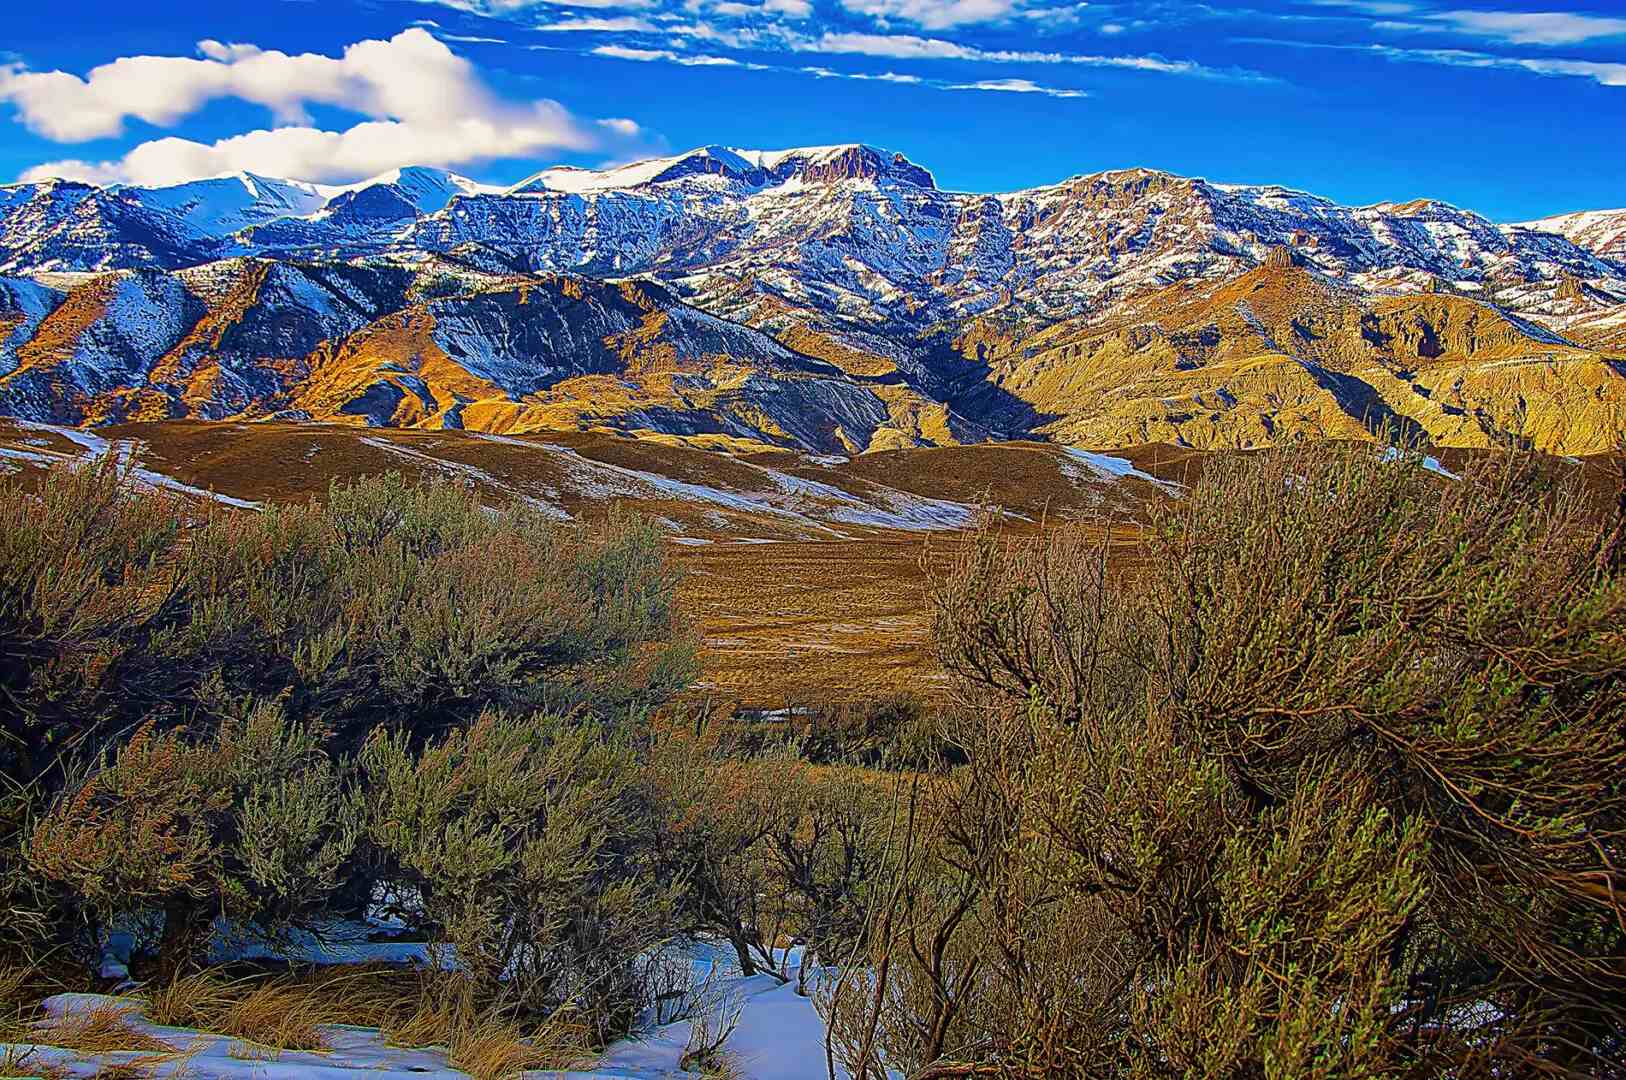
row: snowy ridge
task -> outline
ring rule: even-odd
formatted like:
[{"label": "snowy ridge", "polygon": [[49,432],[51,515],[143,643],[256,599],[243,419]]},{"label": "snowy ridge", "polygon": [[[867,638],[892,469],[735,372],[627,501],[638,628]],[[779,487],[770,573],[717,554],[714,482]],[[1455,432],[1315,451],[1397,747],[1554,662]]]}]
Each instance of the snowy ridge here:
[{"label": "snowy ridge", "polygon": [[522,267],[608,275],[656,274],[703,293],[713,275],[754,278],[760,291],[872,323],[924,323],[1014,302],[1041,315],[1060,317],[1086,310],[1108,297],[1181,277],[1223,278],[1264,260],[1274,247],[1292,247],[1306,264],[1338,278],[1404,271],[1479,286],[1493,302],[1516,286],[1574,276],[1626,298],[1626,269],[1611,261],[1626,235],[1626,214],[1602,211],[1507,227],[1433,199],[1352,207],[1277,185],[1216,184],[1145,169],[1108,171],[1000,196],[940,192],[927,171],[898,154],[859,144],[778,150],[713,146],[606,169],[548,168],[504,190],[436,169],[406,168],[337,188],[242,175],[165,188],[107,188],[55,182],[0,188],[0,270],[93,269],[140,265],[181,266],[233,254],[418,257],[475,243]]},{"label": "snowy ridge", "polygon": [[1521,224],[1521,228],[1557,234],[1600,256],[1618,260],[1626,259],[1626,209],[1615,209],[1578,212],[1551,217]]},{"label": "snowy ridge", "polygon": [[[1278,185],[1219,184],[1148,169],[1111,170],[1000,196],[941,191],[925,168],[878,147],[852,144],[775,150],[715,146],[600,170],[554,167],[500,190],[439,169],[403,168],[345,187],[322,188],[243,174],[166,189],[108,188],[58,181],[0,188],[0,272],[72,293],[0,294],[0,411],[41,419],[100,423],[152,409],[174,416],[358,416],[377,424],[457,425],[463,403],[501,399],[527,409],[554,405],[537,397],[569,379],[607,374],[629,380],[615,425],[670,434],[722,434],[827,453],[1032,434],[1052,402],[1013,400],[1009,377],[1025,340],[1053,326],[1109,326],[1126,316],[1157,319],[1137,306],[1177,284],[1197,295],[1260,267],[1301,269],[1352,308],[1399,296],[1444,292],[1501,310],[1532,349],[1626,349],[1626,261],[1617,255],[1626,215],[1604,211],[1512,227],[1430,198],[1353,207]],[[80,316],[94,291],[118,293],[109,318],[49,335],[48,357],[69,337],[74,370],[18,370],[18,352],[40,326],[40,305],[58,302]],[[335,386],[301,403],[302,380],[354,356],[354,337],[404,350],[357,386]],[[557,294],[542,314],[500,296],[558,276],[588,282],[589,303]],[[435,387],[414,331],[427,328],[433,346],[462,368]],[[67,276],[109,271],[146,276],[113,288]],[[1080,438],[1085,443],[1150,442],[1150,429]],[[250,287],[253,259],[281,264],[263,286]],[[178,304],[197,333],[184,339],[170,315]],[[1234,308],[1257,332],[1268,310]],[[605,296],[602,288],[625,290],[626,305]],[[171,269],[185,289],[156,280]],[[247,310],[215,312],[228,299]]]}]

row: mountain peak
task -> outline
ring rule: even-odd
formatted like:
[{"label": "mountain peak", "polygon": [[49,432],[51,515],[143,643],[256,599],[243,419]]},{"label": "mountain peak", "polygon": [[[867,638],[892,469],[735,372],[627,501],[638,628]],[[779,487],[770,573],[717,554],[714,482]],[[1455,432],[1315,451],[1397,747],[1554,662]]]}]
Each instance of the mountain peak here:
[{"label": "mountain peak", "polygon": [[850,180],[891,181],[929,189],[936,187],[931,174],[899,153],[857,143],[776,150],[741,149],[713,144],[697,147],[680,154],[643,160],[602,169],[558,166],[540,171],[508,189],[509,194],[540,194],[546,192],[583,193],[632,188],[703,178],[750,187],[777,185],[793,179],[811,183]]},{"label": "mountain peak", "polygon": [[930,172],[906,158],[903,154],[860,143],[817,147],[807,147],[776,151],[740,151],[746,155],[754,155],[762,166],[781,180],[794,176],[808,182],[850,180],[890,180],[932,190],[936,185]]}]

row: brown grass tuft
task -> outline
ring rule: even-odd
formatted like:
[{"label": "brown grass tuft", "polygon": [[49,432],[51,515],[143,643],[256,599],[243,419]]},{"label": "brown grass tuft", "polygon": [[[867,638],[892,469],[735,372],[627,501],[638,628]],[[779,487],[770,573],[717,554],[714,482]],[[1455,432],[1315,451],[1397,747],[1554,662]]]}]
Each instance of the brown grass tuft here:
[{"label": "brown grass tuft", "polygon": [[438,972],[407,972],[391,966],[367,965],[274,977],[233,978],[218,970],[206,970],[148,990],[145,1013],[156,1023],[205,1031],[237,1040],[228,1053],[241,1060],[269,1060],[282,1050],[326,1050],[320,1026],[340,1024],[379,1029],[387,1043],[401,1048],[444,1048],[451,1064],[480,1080],[499,1080],[529,1069],[566,1069],[586,1066],[593,1060],[586,1028],[553,1018],[531,1030],[479,1000],[470,980]]},{"label": "brown grass tuft", "polygon": [[40,1059],[37,1051],[33,1049],[22,1050],[15,1047],[8,1047],[0,1055],[0,1080],[68,1080],[72,1075],[71,1071],[60,1065]]},{"label": "brown grass tuft", "polygon": [[476,1080],[503,1080],[528,1070],[572,1070],[590,1068],[594,1058],[587,1048],[585,1028],[551,1019],[527,1034],[520,1025],[489,1017],[454,1032],[447,1046],[449,1064],[468,1073]]},{"label": "brown grass tuft", "polygon": [[289,977],[274,978],[254,977],[233,979],[216,970],[206,970],[151,990],[147,997],[147,1014],[154,1022],[168,1026],[187,1027],[222,1035],[275,1050],[323,1050],[328,1046],[319,1029],[320,1025],[345,1022],[343,1015],[314,983]]},{"label": "brown grass tuft", "polygon": [[50,1019],[36,1027],[32,1038],[39,1043],[93,1054],[123,1051],[167,1054],[176,1050],[173,1046],[131,1025],[130,1018],[137,1010],[133,1005],[117,1002],[106,1002],[88,1010]]}]

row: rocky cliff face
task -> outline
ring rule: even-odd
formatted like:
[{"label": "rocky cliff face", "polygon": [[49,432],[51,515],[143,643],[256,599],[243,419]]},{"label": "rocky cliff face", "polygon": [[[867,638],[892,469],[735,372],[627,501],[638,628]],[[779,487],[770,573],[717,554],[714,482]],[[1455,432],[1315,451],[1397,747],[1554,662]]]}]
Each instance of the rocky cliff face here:
[{"label": "rocky cliff face", "polygon": [[555,167],[501,191],[438,170],[408,169],[339,189],[241,175],[167,189],[101,188],[58,182],[0,188],[0,375],[0,410],[90,424],[131,416],[313,416],[407,425],[481,424],[500,430],[587,426],[845,449],[967,441],[1035,431],[1100,445],[1157,438],[1201,444],[1266,441],[1292,430],[1365,433],[1375,418],[1408,417],[1433,438],[1471,446],[1515,435],[1576,452],[1606,443],[1626,357],[1626,218],[1604,212],[1507,227],[1431,199],[1353,208],[1280,187],[1223,185],[1141,169],[1105,172],[1002,196],[945,192],[903,155],[856,145],[767,152],[714,147],[603,171]]}]

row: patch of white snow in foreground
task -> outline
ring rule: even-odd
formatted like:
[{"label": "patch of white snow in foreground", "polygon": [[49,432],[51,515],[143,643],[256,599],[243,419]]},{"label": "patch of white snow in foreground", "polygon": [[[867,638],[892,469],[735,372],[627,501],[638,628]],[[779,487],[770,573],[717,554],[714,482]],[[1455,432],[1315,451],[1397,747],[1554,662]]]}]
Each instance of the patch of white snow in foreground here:
[{"label": "patch of white snow in foreground", "polygon": [[[52,1018],[85,1013],[110,1004],[125,1011],[128,1025],[176,1048],[172,1059],[133,1052],[86,1054],[43,1044],[0,1045],[0,1058],[9,1050],[21,1069],[55,1067],[74,1077],[90,1078],[109,1066],[137,1063],[143,1075],[174,1080],[296,1080],[356,1080],[359,1074],[382,1080],[411,1077],[432,1080],[462,1080],[467,1074],[452,1068],[440,1048],[405,1049],[387,1046],[377,1030],[342,1026],[322,1027],[328,1050],[270,1052],[233,1038],[154,1024],[142,1016],[138,999],[91,994],[61,994],[46,1000],[46,1011]],[[713,1000],[732,1000],[740,1009],[739,1023],[723,1050],[748,1080],[824,1080],[827,1076],[823,1023],[810,999],[795,993],[801,952],[795,949],[786,960],[788,984],[766,974],[743,978],[729,948],[700,942],[684,948],[695,986],[706,985],[714,989]],[[558,1077],[567,1080],[693,1080],[696,1074],[678,1069],[691,1035],[690,1019],[648,1028],[607,1048],[592,1068],[569,1072],[531,1071],[525,1077]],[[49,1028],[48,1021],[36,1029],[41,1038]]]},{"label": "patch of white snow in foreground", "polygon": [[[696,983],[704,982],[709,974],[726,995],[742,1005],[740,1023],[724,1049],[742,1076],[751,1080],[825,1080],[828,1076],[824,1044],[825,1027],[810,999],[798,995],[795,988],[799,962],[795,952],[789,967],[790,983],[781,984],[772,975],[741,977],[729,951],[697,944],[693,957]],[[594,1071],[563,1074],[578,1080],[645,1080],[695,1077],[678,1069],[692,1029],[686,1020],[648,1030],[640,1036],[611,1046]],[[838,1077],[846,1075],[838,1066]]]}]

